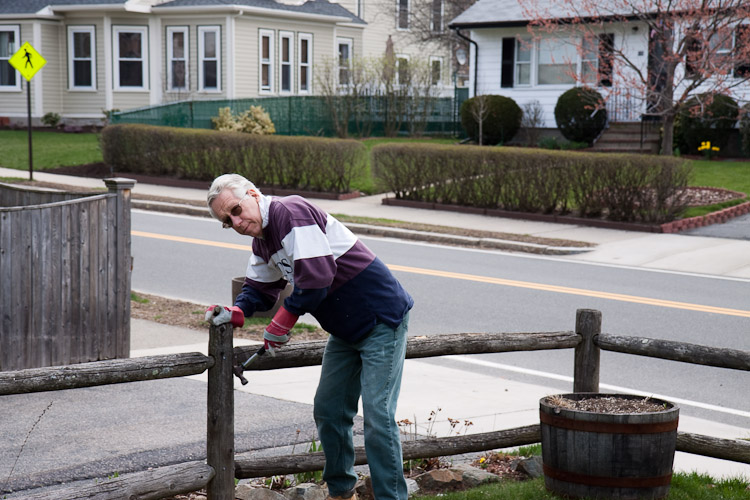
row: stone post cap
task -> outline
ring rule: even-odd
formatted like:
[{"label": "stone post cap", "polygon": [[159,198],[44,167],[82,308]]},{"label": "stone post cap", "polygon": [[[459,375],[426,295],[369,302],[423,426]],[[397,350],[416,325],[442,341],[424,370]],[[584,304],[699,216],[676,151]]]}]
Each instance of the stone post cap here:
[{"label": "stone post cap", "polygon": [[109,190],[117,190],[132,189],[138,181],[131,179],[119,177],[113,178],[107,178],[103,179],[103,181]]}]

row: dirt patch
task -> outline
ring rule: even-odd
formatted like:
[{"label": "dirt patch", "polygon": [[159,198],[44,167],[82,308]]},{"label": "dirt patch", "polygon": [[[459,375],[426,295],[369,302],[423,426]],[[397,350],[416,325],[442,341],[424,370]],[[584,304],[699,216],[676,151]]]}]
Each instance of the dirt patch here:
[{"label": "dirt patch", "polygon": [[569,399],[558,395],[546,398],[546,402],[554,407],[597,413],[616,414],[649,413],[663,412],[665,409],[665,405],[656,402],[647,397],[642,399],[623,398],[615,396],[585,398],[578,400]]},{"label": "dirt patch", "polygon": [[[162,324],[192,329],[206,332],[209,326],[203,317],[210,304],[200,304],[172,299],[133,291],[131,303],[131,318],[153,321]],[[234,337],[258,341],[262,341],[263,333],[270,319],[260,318],[246,318],[246,323],[244,327],[234,329]],[[293,330],[293,340],[323,340],[328,338],[328,333],[316,325],[302,323],[295,326]]]}]

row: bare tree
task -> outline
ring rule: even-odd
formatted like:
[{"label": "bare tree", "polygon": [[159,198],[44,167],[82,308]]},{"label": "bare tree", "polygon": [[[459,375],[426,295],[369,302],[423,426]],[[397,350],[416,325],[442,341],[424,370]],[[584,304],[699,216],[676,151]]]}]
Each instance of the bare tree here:
[{"label": "bare tree", "polygon": [[479,95],[474,97],[473,103],[471,109],[472,116],[478,125],[478,145],[483,146],[483,123],[489,114],[489,100],[487,95]]},{"label": "bare tree", "polygon": [[[576,71],[574,64],[563,64],[572,78],[578,82],[609,87],[609,98],[620,96],[639,99],[646,114],[663,120],[661,154],[672,155],[675,117],[688,105],[690,98],[730,92],[734,88],[746,83],[750,74],[750,25],[744,24],[750,16],[750,4],[745,0],[529,0],[521,4],[530,20],[529,31],[535,37],[554,38],[574,45],[582,62],[581,72]],[[640,47],[646,47],[649,63],[644,67],[644,49],[634,50],[633,44],[639,37]],[[698,100],[700,107],[709,104]]]},{"label": "bare tree", "polygon": [[521,124],[526,136],[526,141],[528,146],[536,146],[538,142],[540,133],[540,128],[544,122],[544,112],[541,103],[537,100],[527,102],[522,106],[523,114]]}]

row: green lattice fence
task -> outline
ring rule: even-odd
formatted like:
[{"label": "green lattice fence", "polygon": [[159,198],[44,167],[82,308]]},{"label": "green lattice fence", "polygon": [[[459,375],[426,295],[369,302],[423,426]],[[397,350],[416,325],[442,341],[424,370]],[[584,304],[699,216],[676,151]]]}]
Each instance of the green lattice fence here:
[{"label": "green lattice fence", "polygon": [[[110,120],[112,124],[133,123],[191,128],[212,128],[211,118],[217,117],[219,108],[230,107],[234,113],[240,113],[253,105],[263,107],[269,114],[275,126],[277,135],[312,135],[332,137],[337,135],[329,108],[322,96],[291,96],[225,100],[185,101],[113,113]],[[468,96],[468,89],[457,89],[454,97],[432,99],[429,116],[426,117],[426,126],[423,133],[431,135],[463,135],[458,110],[461,104]],[[364,129],[365,135],[380,136],[385,135],[384,118],[388,104],[383,96],[365,96],[356,105],[364,111],[349,120],[349,135],[358,136]],[[406,135],[410,134],[409,123],[414,122],[405,118],[398,133]]]}]

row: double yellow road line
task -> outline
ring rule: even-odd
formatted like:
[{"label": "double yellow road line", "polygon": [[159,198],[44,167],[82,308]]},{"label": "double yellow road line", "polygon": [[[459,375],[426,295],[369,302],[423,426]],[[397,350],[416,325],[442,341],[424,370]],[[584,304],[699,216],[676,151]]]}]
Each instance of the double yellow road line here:
[{"label": "double yellow road line", "polygon": [[[444,278],[485,283],[503,286],[535,290],[603,299],[661,307],[750,318],[750,310],[745,310],[726,308],[622,294],[553,285],[467,274],[396,265],[388,265],[390,269],[394,271]],[[246,251],[251,251],[251,246],[205,240],[138,231],[132,231],[131,235],[135,236],[230,249]]]}]

